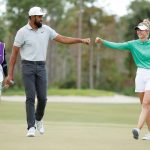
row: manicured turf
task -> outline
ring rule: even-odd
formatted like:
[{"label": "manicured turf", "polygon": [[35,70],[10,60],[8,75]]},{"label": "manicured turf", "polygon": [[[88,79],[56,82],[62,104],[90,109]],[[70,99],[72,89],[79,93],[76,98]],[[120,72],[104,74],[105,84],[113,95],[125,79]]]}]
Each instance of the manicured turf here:
[{"label": "manicured turf", "polygon": [[[105,95],[110,96],[112,96],[116,94],[116,93],[109,91],[100,90],[92,89],[94,90],[88,89],[50,89],[49,87],[48,92],[49,97],[51,95],[69,96],[107,96]],[[24,89],[19,88],[15,87],[7,89],[5,89],[3,90],[2,95],[7,95],[5,96],[11,95],[9,96],[14,95],[25,95]]]},{"label": "manicured turf", "polygon": [[[131,133],[131,129],[136,126],[137,121],[140,109],[140,106],[137,104],[83,104],[61,103],[48,103],[46,108],[45,119],[44,117],[45,123],[46,133],[43,135],[36,134],[36,137],[32,138],[25,137],[26,133],[25,108],[24,103],[20,102],[0,102],[0,146],[2,150],[21,150],[60,150],[138,150],[149,149],[149,141],[135,140],[132,137]],[[142,136],[146,131],[145,127],[142,132]]]}]

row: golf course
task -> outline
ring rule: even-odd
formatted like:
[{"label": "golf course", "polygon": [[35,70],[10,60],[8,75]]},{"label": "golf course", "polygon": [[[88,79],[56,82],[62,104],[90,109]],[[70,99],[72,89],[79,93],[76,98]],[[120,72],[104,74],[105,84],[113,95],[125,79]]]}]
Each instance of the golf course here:
[{"label": "golf course", "polygon": [[133,139],[131,132],[132,128],[136,126],[139,113],[140,113],[140,108],[139,104],[100,104],[78,103],[54,103],[48,102],[47,105],[44,118],[45,128],[46,131],[44,135],[40,135],[37,131],[36,137],[26,137],[26,125],[25,106],[25,102],[12,102],[0,101],[0,144],[1,150],[60,150],[138,150],[149,149],[149,141],[145,141],[141,140],[141,137],[147,132],[146,125],[143,130],[142,130],[140,139],[138,140]]}]

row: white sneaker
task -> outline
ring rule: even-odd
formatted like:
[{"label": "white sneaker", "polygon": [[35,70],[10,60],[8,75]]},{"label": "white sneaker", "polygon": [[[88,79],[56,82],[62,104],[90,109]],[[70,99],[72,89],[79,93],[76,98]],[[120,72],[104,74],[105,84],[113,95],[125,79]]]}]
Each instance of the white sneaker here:
[{"label": "white sneaker", "polygon": [[143,140],[150,140],[150,132],[146,134],[142,139]]},{"label": "white sneaker", "polygon": [[36,120],[35,122],[36,128],[39,132],[40,134],[44,134],[44,130],[45,132],[44,127],[42,119],[41,121],[38,121]]},{"label": "white sneaker", "polygon": [[133,128],[132,131],[133,137],[134,139],[138,139],[139,137],[140,129],[138,128]]},{"label": "white sneaker", "polygon": [[35,130],[36,132],[35,127],[31,127],[28,131],[27,133],[27,137],[35,137]]}]

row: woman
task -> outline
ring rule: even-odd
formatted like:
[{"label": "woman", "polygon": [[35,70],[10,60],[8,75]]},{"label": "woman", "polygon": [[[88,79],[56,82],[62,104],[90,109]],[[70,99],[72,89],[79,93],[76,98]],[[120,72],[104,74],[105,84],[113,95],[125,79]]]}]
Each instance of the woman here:
[{"label": "woman", "polygon": [[137,139],[139,138],[140,131],[146,121],[148,128],[149,132],[146,136],[141,139],[146,140],[150,140],[150,44],[149,35],[150,31],[149,27],[150,24],[148,20],[144,20],[144,21],[138,24],[139,25],[135,27],[136,32],[139,39],[125,42],[121,43],[116,43],[107,41],[102,39],[98,37],[95,39],[95,43],[103,44],[105,46],[113,49],[122,50],[126,50],[130,51],[133,57],[135,63],[137,67],[137,71],[135,81],[135,92],[137,92],[139,96],[142,107],[138,122],[137,127],[132,129],[132,133],[134,138]]}]

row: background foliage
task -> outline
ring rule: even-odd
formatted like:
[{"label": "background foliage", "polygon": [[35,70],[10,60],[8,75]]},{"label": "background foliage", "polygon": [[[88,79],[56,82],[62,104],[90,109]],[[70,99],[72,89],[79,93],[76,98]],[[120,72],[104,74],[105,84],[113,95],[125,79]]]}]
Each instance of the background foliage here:
[{"label": "background foliage", "polygon": [[[82,37],[90,37],[92,40],[92,45],[88,47],[82,45],[81,58],[82,58],[81,67],[82,72],[81,77],[81,88],[87,88],[102,89],[120,92],[122,92],[129,95],[133,94],[134,84],[134,79],[136,67],[131,56],[128,52],[124,52],[116,51],[94,44],[95,37],[99,36],[107,40],[119,42],[136,39],[134,28],[137,24],[145,18],[148,18],[150,15],[150,8],[149,10],[150,2],[147,0],[136,0],[132,2],[128,9],[129,10],[127,15],[120,18],[116,16],[107,14],[100,6],[98,7],[93,4],[94,0],[83,0],[82,13],[83,17],[82,22]],[[10,56],[14,38],[16,33],[19,28],[25,25],[28,21],[28,11],[31,7],[35,6],[39,6],[43,8],[47,13],[44,19],[44,23],[50,26],[55,29],[58,33],[67,36],[78,37],[79,21],[79,13],[81,1],[79,0],[43,0],[35,0],[37,1],[25,0],[20,1],[18,0],[6,0],[6,13],[2,14],[0,21],[1,21],[0,28],[0,39],[6,42],[7,59],[9,60],[9,56]],[[78,44],[74,45],[65,45],[57,43],[50,41],[47,57],[47,61],[48,83],[49,87],[54,88],[54,87],[61,88],[76,88],[77,76],[77,68],[79,64],[77,60],[78,56],[77,49],[78,51]],[[20,70],[20,58],[19,56],[15,69],[16,69],[15,74],[16,86],[22,87],[22,82]]]}]

